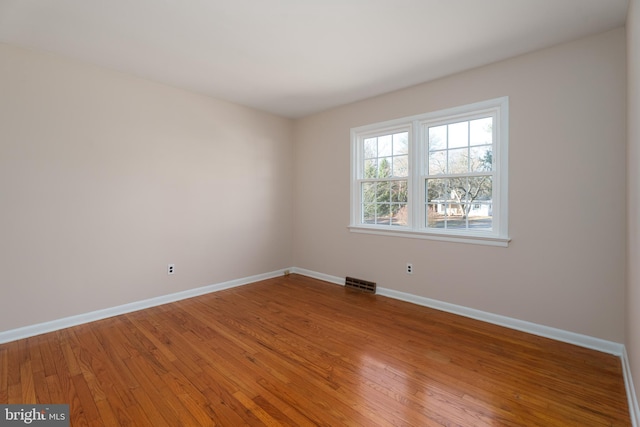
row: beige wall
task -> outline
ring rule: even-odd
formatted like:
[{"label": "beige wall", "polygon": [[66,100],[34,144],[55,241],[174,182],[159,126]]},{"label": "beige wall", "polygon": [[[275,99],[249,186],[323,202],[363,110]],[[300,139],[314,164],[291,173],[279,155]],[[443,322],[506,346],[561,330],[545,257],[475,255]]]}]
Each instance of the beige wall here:
[{"label": "beige wall", "polygon": [[633,375],[636,392],[636,396],[640,397],[640,250],[640,118],[640,0],[631,0],[627,19],[628,113],[628,197],[629,201],[628,218],[628,274],[626,338],[626,346]]},{"label": "beige wall", "polygon": [[[291,266],[292,178],[292,122],[286,119],[66,59],[0,44],[0,331],[38,323],[229,280],[264,273]],[[167,263],[176,263],[177,273],[171,277],[166,274]]]},{"label": "beige wall", "polygon": [[[376,281],[379,286],[617,342],[624,342],[626,203],[625,183],[626,105],[625,30],[619,29],[502,62],[308,117],[295,123],[295,193],[294,264],[299,267],[340,277],[348,275]],[[507,95],[510,99],[509,224],[512,243],[506,248],[350,233],[347,228],[349,221],[349,128]],[[415,272],[411,276],[404,273],[405,264],[412,261]]]}]

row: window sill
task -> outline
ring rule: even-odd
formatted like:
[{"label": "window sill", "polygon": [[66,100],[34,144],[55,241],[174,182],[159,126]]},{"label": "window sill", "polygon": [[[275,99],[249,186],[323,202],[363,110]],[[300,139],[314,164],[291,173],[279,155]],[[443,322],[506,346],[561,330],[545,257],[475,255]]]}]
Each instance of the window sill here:
[{"label": "window sill", "polygon": [[503,237],[489,236],[477,233],[475,234],[467,233],[463,234],[451,233],[443,233],[420,231],[405,229],[401,229],[397,227],[382,227],[380,226],[372,227],[360,225],[348,225],[350,232],[400,237],[423,239],[450,242],[483,245],[501,247],[507,247],[511,239],[507,237]]}]

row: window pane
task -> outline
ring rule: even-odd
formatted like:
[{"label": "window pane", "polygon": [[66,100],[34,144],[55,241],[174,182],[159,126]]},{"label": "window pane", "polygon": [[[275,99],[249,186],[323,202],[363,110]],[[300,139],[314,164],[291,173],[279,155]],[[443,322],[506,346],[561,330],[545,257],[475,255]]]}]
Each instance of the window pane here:
[{"label": "window pane", "polygon": [[377,138],[368,138],[364,140],[364,158],[366,159],[373,158],[377,157]]},{"label": "window pane", "polygon": [[408,177],[408,155],[403,155],[401,156],[397,156],[393,157],[393,177]]},{"label": "window pane", "polygon": [[391,218],[392,220],[391,214],[390,203],[382,203],[377,205],[377,209],[376,224],[391,225]]},{"label": "window pane", "polygon": [[486,202],[476,203],[474,202],[471,206],[469,210],[468,219],[468,223],[469,229],[486,230],[492,229],[492,203],[484,203]]},{"label": "window pane", "polygon": [[364,178],[366,179],[377,178],[377,170],[378,168],[377,159],[368,159],[364,161]]},{"label": "window pane", "polygon": [[492,229],[492,180],[491,176],[481,176],[479,177],[468,177],[452,178],[448,180],[449,197],[446,212],[446,219],[445,228],[450,229]]},{"label": "window pane", "polygon": [[445,218],[444,214],[445,210],[445,204],[440,204],[432,203],[427,205],[427,213],[426,226],[430,228],[445,228]]},{"label": "window pane", "polygon": [[408,200],[408,190],[407,181],[393,181],[391,188],[391,202],[397,202],[406,203]]},{"label": "window pane", "polygon": [[363,204],[362,213],[362,223],[365,224],[374,224],[375,222],[375,204]]},{"label": "window pane", "polygon": [[388,178],[392,176],[392,170],[391,172],[392,162],[393,157],[386,157],[379,160],[378,169],[378,178]]},{"label": "window pane", "polygon": [[448,150],[448,174],[454,174],[467,173],[469,169],[468,156],[468,150],[469,149],[465,148],[460,149]]},{"label": "window pane", "polygon": [[447,137],[447,125],[432,127],[429,128],[429,151],[434,150],[446,149],[447,147],[446,143]]},{"label": "window pane", "polygon": [[377,192],[376,199],[377,203],[376,208],[376,223],[390,225],[391,215],[390,203],[391,197],[391,182],[387,181],[385,182],[379,182],[377,188]]},{"label": "window pane", "polygon": [[450,201],[458,203],[465,202],[467,199],[467,195],[469,191],[469,182],[467,177],[462,177],[458,178],[453,178],[449,180],[450,196]]},{"label": "window pane", "polygon": [[482,176],[478,177],[468,177],[468,185],[469,201],[492,201],[492,180],[491,176]]},{"label": "window pane", "polygon": [[372,224],[406,226],[408,224],[407,195],[407,181],[386,181],[375,183],[362,183],[362,224]]},{"label": "window pane", "polygon": [[427,197],[427,227],[441,228],[445,228],[448,213],[451,208],[451,198],[450,179],[428,179],[426,185]]},{"label": "window pane", "polygon": [[493,165],[492,146],[482,146],[478,147],[471,147],[470,152],[470,168],[471,172],[480,172],[489,171],[493,170]]},{"label": "window pane", "polygon": [[391,194],[391,181],[383,181],[377,183],[376,190],[376,200],[378,203],[383,202],[389,202]]},{"label": "window pane", "polygon": [[435,152],[429,152],[428,165],[428,174],[431,175],[446,174],[446,151],[437,151]]},{"label": "window pane", "polygon": [[427,191],[427,202],[438,202],[444,199],[447,192],[447,184],[449,180],[445,179],[427,179],[427,185],[425,186]]},{"label": "window pane", "polygon": [[448,148],[455,148],[464,147],[468,146],[468,122],[462,122],[448,125]]},{"label": "window pane", "polygon": [[493,140],[492,130],[493,126],[493,118],[491,117],[475,120],[470,121],[470,145],[479,145],[492,144]]},{"label": "window pane", "polygon": [[363,203],[371,203],[375,202],[376,196],[376,183],[363,183],[362,186],[362,199]]},{"label": "window pane", "polygon": [[404,155],[408,154],[408,132],[398,133],[393,135],[393,155]]},{"label": "window pane", "polygon": [[392,155],[392,135],[386,135],[378,137],[378,157],[384,157]]},{"label": "window pane", "polygon": [[406,204],[394,203],[391,208],[392,212],[391,225],[400,226],[404,226],[408,225],[408,212]]},{"label": "window pane", "polygon": [[465,208],[463,204],[456,204],[451,208],[447,217],[446,226],[447,229],[467,229],[467,223],[466,218],[463,212]]}]

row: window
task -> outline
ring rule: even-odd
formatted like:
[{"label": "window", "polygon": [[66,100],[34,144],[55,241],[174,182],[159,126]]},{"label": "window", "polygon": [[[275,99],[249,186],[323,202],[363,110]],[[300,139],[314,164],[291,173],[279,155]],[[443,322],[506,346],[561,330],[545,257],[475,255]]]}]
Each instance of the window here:
[{"label": "window", "polygon": [[363,141],[363,156],[362,205],[362,220],[363,224],[407,225],[407,205],[409,168],[408,131],[403,130],[383,135],[367,137]]},{"label": "window", "polygon": [[507,227],[507,192],[508,98],[505,97],[450,109],[351,129],[352,148],[351,231],[505,246],[509,241]]}]

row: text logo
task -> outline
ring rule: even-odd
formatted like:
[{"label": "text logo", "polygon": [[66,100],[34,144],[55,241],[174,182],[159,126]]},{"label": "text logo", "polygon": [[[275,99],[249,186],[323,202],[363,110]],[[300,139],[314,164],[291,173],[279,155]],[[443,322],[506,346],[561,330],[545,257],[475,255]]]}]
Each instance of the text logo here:
[{"label": "text logo", "polygon": [[19,426],[58,427],[70,427],[69,416],[69,405],[65,404],[53,404],[49,405],[45,404],[4,404],[0,406],[0,427]]}]

